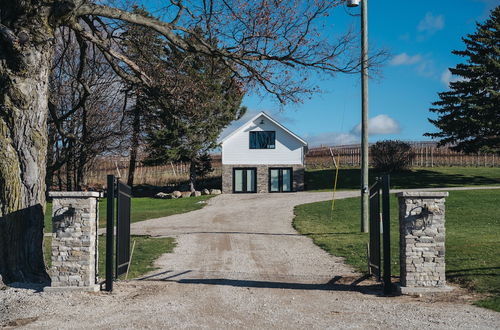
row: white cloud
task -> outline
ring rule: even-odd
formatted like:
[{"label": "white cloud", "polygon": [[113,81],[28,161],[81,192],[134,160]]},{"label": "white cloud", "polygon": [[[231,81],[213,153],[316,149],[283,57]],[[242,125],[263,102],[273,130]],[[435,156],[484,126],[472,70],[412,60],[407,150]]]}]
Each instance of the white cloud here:
[{"label": "white cloud", "polygon": [[452,77],[452,73],[447,69],[441,74],[441,81],[444,85],[449,86],[449,84],[451,81]]},{"label": "white cloud", "polygon": [[427,77],[432,77],[436,78],[435,67],[434,61],[431,59],[427,59],[420,63],[417,68],[417,71],[420,76]]},{"label": "white cloud", "polygon": [[328,146],[342,145],[357,144],[360,142],[360,137],[350,133],[327,132],[314,135],[307,135],[303,138],[309,143],[309,147]]},{"label": "white cloud", "polygon": [[406,65],[410,65],[415,64],[422,61],[422,55],[418,54],[411,56],[406,53],[402,53],[395,56],[391,59],[390,64],[394,66]]},{"label": "white cloud", "polygon": [[449,70],[450,69],[447,69],[443,71],[441,75],[441,82],[448,87],[450,87],[449,86],[451,82],[462,81],[465,79],[463,78],[458,76],[454,76]]},{"label": "white cloud", "polygon": [[[369,135],[393,134],[397,134],[401,131],[399,123],[394,119],[385,114],[381,114],[369,119],[368,122],[368,131]],[[351,130],[351,134],[355,134],[359,135],[361,132],[361,122]]]},{"label": "white cloud", "polygon": [[425,16],[419,23],[417,27],[417,31],[428,33],[426,34],[430,35],[438,31],[443,29],[445,25],[444,16],[442,15],[434,16],[431,12],[427,12]]}]

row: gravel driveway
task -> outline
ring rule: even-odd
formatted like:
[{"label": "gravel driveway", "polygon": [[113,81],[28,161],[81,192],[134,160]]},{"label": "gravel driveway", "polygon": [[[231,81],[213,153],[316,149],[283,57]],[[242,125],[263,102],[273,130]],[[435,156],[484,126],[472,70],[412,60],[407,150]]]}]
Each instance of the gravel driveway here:
[{"label": "gravel driveway", "polygon": [[[116,283],[114,294],[98,293],[37,293],[33,290],[12,288],[0,292],[0,324],[23,325],[29,328],[257,328],[303,329],[346,328],[461,328],[500,329],[500,313],[470,306],[471,294],[457,288],[453,293],[422,297],[381,297],[379,288],[370,281],[363,281],[356,285],[360,277],[339,258],[329,255],[313,244],[309,238],[297,234],[291,225],[294,205],[330,199],[332,193],[291,193],[286,194],[254,194],[222,195],[209,200],[205,208],[189,213],[132,224],[132,233],[176,237],[178,245],[172,254],[165,254],[156,261],[159,270],[139,280]],[[337,192],[337,198],[354,197],[358,192]]]}]

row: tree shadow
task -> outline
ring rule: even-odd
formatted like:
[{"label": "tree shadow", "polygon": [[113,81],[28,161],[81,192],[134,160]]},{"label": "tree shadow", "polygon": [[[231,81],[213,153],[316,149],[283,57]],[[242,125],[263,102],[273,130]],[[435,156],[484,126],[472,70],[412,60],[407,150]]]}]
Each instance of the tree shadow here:
[{"label": "tree shadow", "polygon": [[[446,277],[450,279],[461,278],[461,277],[472,276],[487,276],[500,277],[500,267],[484,267],[482,268],[472,268],[466,269],[450,270],[446,271]],[[487,271],[492,271],[490,272]]]},{"label": "tree shadow", "polygon": [[186,278],[176,279],[176,277],[193,272],[190,270],[160,278],[157,276],[165,275],[173,272],[167,271],[137,279],[141,281],[150,281],[173,282],[181,284],[195,284],[206,285],[227,286],[243,288],[270,289],[300,290],[313,291],[339,291],[358,292],[363,294],[379,296],[387,296],[383,291],[382,283],[376,282],[372,280],[370,275],[365,275],[358,277],[350,277],[336,276],[324,283],[306,283],[279,281],[271,281],[223,278]]},{"label": "tree shadow", "polygon": [[18,283],[26,283],[50,284],[50,278],[45,269],[43,250],[43,239],[44,217],[43,207],[40,203],[14,212],[3,215],[0,219],[0,275],[5,284]]},{"label": "tree shadow", "polygon": [[320,232],[316,233],[312,232],[300,234],[301,233],[278,233],[256,232],[232,231],[191,231],[187,232],[175,233],[178,234],[186,235],[201,234],[214,234],[219,235],[217,234],[228,235],[245,235],[268,236],[294,236],[298,237],[305,236],[327,236],[344,235],[353,234],[357,235],[360,233],[354,232]]}]

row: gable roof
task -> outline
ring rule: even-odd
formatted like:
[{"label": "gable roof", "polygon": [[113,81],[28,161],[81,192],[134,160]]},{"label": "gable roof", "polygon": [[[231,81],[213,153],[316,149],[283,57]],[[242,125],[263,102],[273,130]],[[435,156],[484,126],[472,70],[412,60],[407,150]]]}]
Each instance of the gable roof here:
[{"label": "gable roof", "polygon": [[282,129],[291,136],[293,137],[305,146],[307,146],[307,142],[303,139],[285,127],[277,121],[264,112],[260,112],[255,116],[228,135],[222,139],[221,138],[220,143],[223,143],[230,138],[240,132],[244,130],[247,125],[255,121],[260,117],[264,117],[277,126]]}]

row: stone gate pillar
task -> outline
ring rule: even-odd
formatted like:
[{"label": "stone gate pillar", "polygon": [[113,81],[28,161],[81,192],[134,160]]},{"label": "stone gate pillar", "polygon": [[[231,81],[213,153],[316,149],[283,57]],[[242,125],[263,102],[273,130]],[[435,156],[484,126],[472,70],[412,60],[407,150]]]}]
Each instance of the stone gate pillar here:
[{"label": "stone gate pillar", "polygon": [[98,240],[97,236],[98,216],[98,203],[101,193],[97,192],[50,192],[48,197],[52,197],[52,252],[51,256],[52,264],[49,272],[52,282],[51,287],[46,287],[47,291],[71,290],[98,291],[99,287],[96,277],[97,271],[97,246]]},{"label": "stone gate pillar", "polygon": [[446,287],[445,272],[445,199],[449,192],[403,192],[397,194],[399,202],[400,242],[400,285],[401,293],[406,294],[425,292],[446,291],[451,289]]}]

